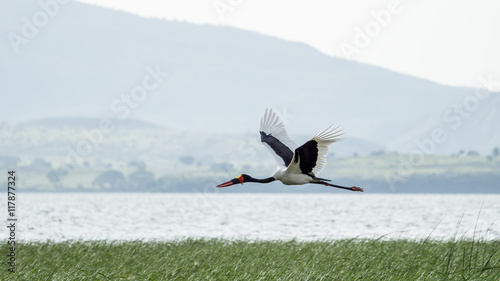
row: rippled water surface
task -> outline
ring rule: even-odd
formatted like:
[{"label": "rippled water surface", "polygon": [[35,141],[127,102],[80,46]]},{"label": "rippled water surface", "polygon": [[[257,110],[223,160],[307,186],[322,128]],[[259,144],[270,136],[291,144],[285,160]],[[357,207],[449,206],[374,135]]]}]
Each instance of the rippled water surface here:
[{"label": "rippled water surface", "polygon": [[[17,196],[17,238],[24,240],[53,240],[57,241],[77,239],[142,240],[166,240],[191,237],[220,237],[232,239],[283,239],[316,240],[360,237],[365,238],[412,238],[423,239],[429,236],[434,239],[450,239],[463,237],[489,239],[500,239],[500,195],[403,195],[381,194],[170,194],[98,193],[90,194],[24,193]],[[7,211],[6,203],[2,201],[0,209]]]}]

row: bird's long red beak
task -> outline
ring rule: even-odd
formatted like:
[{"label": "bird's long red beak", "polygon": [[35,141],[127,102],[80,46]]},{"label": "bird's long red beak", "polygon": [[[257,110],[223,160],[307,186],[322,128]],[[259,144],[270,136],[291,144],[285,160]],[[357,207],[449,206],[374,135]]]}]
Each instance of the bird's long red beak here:
[{"label": "bird's long red beak", "polygon": [[233,179],[218,185],[215,187],[225,187],[240,183],[242,184],[243,183],[243,179],[241,175],[240,177],[236,178]]}]

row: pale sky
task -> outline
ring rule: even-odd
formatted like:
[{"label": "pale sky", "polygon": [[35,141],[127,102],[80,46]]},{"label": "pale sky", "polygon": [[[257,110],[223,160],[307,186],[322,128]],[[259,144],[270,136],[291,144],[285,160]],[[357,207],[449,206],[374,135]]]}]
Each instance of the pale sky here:
[{"label": "pale sky", "polygon": [[125,11],[143,16],[217,25],[226,25],[257,32],[293,41],[304,42],[326,54],[370,64],[449,85],[477,87],[479,77],[492,75],[500,80],[500,0],[465,1],[461,0],[373,0],[369,1],[353,0],[311,0],[307,1],[281,0],[188,0],[170,1],[148,0],[79,0],[79,1]]}]

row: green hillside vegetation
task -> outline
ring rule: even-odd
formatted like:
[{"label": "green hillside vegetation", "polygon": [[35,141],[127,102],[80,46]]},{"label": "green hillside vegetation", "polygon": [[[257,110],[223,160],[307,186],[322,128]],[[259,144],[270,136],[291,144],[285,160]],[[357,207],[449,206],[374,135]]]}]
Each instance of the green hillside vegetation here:
[{"label": "green hillside vegetation", "polygon": [[[225,134],[180,132],[167,129],[143,122],[131,120],[111,120],[114,130],[108,133],[98,132],[99,119],[48,119],[24,124],[15,128],[0,128],[0,166],[3,170],[16,168],[20,176],[20,184],[24,190],[39,191],[136,191],[171,192],[209,191],[226,192],[333,192],[323,186],[310,186],[306,188],[286,187],[279,184],[257,185],[246,185],[242,188],[214,189],[215,185],[244,173],[263,178],[273,173],[275,169],[274,160],[265,147],[261,145],[256,134],[229,135]],[[368,152],[370,148],[377,147],[365,142],[354,141],[358,146],[332,150],[325,168],[319,176],[332,179],[337,184],[362,186],[368,192],[500,192],[500,158],[497,147],[488,155],[480,155],[474,151],[459,151],[452,155],[401,154],[379,150]]]}]

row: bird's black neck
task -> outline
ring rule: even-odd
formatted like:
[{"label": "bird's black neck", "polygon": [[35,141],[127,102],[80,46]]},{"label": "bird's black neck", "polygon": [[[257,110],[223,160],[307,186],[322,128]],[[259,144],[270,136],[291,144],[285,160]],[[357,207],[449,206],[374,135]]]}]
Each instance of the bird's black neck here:
[{"label": "bird's black neck", "polygon": [[274,177],[271,177],[263,179],[256,179],[252,177],[249,176],[248,180],[246,181],[249,182],[265,183],[269,183],[276,180],[275,179]]}]

